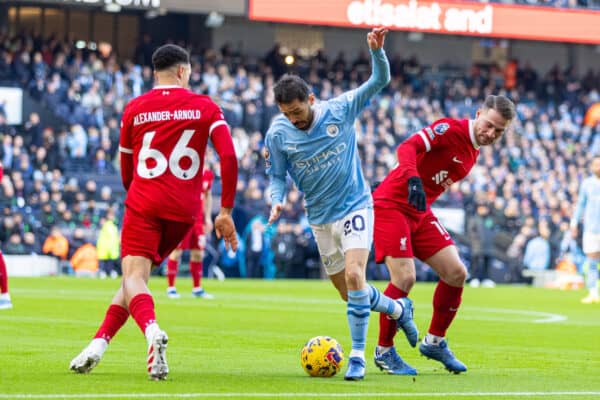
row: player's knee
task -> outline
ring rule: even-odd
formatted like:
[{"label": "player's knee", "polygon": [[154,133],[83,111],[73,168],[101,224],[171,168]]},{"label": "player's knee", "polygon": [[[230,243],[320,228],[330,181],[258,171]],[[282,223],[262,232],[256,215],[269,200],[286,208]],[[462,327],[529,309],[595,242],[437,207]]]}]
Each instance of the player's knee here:
[{"label": "player's knee", "polygon": [[416,282],[416,273],[408,273],[400,276],[392,276],[391,281],[394,286],[401,289],[406,292],[410,291]]},{"label": "player's knee", "polygon": [[457,286],[455,287],[463,286],[466,280],[467,276],[467,272],[465,267],[461,265],[456,267],[449,270],[443,280],[447,283],[452,286]]},{"label": "player's knee", "polygon": [[362,283],[364,282],[365,278],[364,272],[362,270],[359,266],[354,266],[350,265],[346,267],[346,281],[348,288],[357,288],[362,287]]}]

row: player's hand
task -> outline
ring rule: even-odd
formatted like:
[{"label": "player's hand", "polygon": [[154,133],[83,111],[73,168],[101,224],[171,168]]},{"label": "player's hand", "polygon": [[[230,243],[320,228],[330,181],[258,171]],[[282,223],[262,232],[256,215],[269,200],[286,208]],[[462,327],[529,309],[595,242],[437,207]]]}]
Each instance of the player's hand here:
[{"label": "player's hand", "polygon": [[367,41],[370,49],[375,50],[382,48],[384,43],[385,37],[389,30],[385,28],[373,28],[372,31],[367,34]]},{"label": "player's hand", "polygon": [[426,195],[423,186],[422,180],[418,176],[414,176],[408,179],[408,191],[409,195],[408,198],[408,202],[419,211],[426,211]]},{"label": "player's hand", "polygon": [[238,241],[235,226],[232,218],[230,214],[224,214],[220,213],[215,220],[215,230],[217,238],[223,238],[225,242],[225,249],[231,248],[235,252],[238,246]]},{"label": "player's hand", "polygon": [[283,205],[281,204],[275,204],[272,208],[270,214],[268,222],[269,225],[275,222],[279,217],[283,209]]}]

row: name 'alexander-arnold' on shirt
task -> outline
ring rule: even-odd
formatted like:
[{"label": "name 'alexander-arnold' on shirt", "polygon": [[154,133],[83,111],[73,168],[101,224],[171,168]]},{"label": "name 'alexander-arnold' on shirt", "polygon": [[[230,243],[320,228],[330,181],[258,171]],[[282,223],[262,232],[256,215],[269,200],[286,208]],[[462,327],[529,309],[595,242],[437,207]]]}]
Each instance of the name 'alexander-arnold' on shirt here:
[{"label": "name 'alexander-arnold' on shirt", "polygon": [[201,118],[201,114],[200,110],[187,109],[189,110],[158,111],[148,112],[143,112],[135,115],[133,125],[136,126],[146,123],[176,120],[198,120]]}]

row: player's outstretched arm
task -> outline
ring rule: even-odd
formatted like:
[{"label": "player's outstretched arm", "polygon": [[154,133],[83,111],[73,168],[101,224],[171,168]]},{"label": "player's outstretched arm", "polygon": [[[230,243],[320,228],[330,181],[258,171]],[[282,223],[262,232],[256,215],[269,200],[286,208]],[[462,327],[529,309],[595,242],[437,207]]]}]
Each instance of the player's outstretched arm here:
[{"label": "player's outstretched arm", "polygon": [[217,117],[214,121],[209,131],[211,140],[216,151],[219,157],[222,183],[221,204],[221,209],[218,216],[216,217],[214,226],[217,237],[224,239],[226,248],[229,246],[232,250],[236,251],[238,242],[234,223],[231,214],[234,204],[237,183],[238,171],[238,165],[233,143],[229,129],[226,123],[223,119],[222,113],[218,110]]},{"label": "player's outstretched arm", "polygon": [[372,31],[367,34],[367,41],[369,46],[371,50],[377,50],[382,48],[384,43],[385,37],[389,31],[385,28],[379,27],[381,28],[373,28]]},{"label": "player's outstretched arm", "polygon": [[384,43],[388,30],[384,28],[375,28],[367,34],[367,41],[371,53],[372,71],[371,75],[368,80],[356,89],[352,97],[349,97],[350,105],[350,112],[352,116],[356,116],[364,107],[370,98],[387,85],[390,81],[390,68],[389,63],[383,48]]}]

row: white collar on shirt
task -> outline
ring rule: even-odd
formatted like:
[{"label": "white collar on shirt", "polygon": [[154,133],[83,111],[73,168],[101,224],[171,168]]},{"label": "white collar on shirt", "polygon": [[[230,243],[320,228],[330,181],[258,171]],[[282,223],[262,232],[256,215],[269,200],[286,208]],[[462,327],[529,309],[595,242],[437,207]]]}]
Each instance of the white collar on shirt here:
[{"label": "white collar on shirt", "polygon": [[314,113],[313,121],[312,121],[310,126],[308,130],[306,130],[307,135],[311,133],[312,130],[316,125],[321,115],[322,111],[320,103],[315,103],[312,108]]},{"label": "white collar on shirt", "polygon": [[153,89],[168,89],[183,88],[182,86],[176,85],[156,85],[158,86],[154,86]]},{"label": "white collar on shirt", "polygon": [[474,120],[469,120],[469,134],[472,144],[475,149],[479,149],[480,147],[477,142],[475,137],[474,126]]}]

